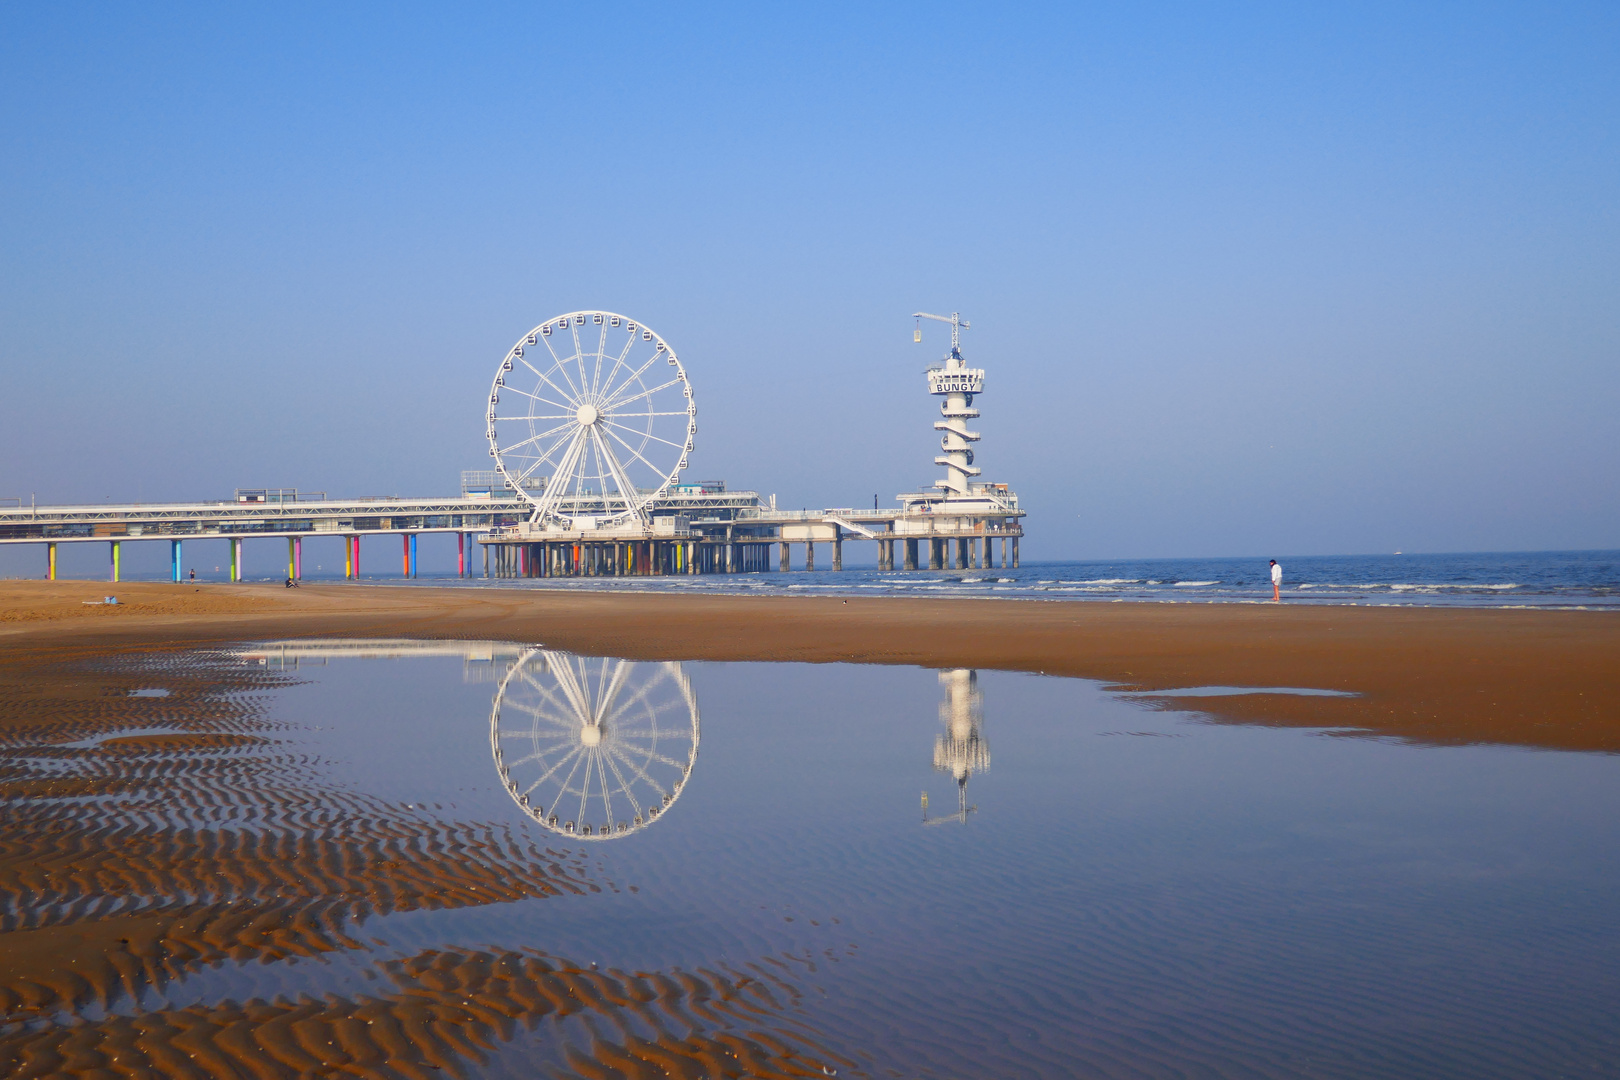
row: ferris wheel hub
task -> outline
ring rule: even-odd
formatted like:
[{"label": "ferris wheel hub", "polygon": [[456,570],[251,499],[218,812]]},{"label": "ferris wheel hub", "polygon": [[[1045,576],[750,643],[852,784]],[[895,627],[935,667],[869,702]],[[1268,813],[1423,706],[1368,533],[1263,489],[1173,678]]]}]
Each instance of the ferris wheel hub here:
[{"label": "ferris wheel hub", "polygon": [[593,426],[601,416],[597,406],[590,404],[584,404],[577,410],[576,417],[580,425],[587,427]]},{"label": "ferris wheel hub", "polygon": [[600,726],[596,724],[584,724],[581,729],[580,740],[585,747],[595,747],[599,745],[602,739],[602,732]]}]

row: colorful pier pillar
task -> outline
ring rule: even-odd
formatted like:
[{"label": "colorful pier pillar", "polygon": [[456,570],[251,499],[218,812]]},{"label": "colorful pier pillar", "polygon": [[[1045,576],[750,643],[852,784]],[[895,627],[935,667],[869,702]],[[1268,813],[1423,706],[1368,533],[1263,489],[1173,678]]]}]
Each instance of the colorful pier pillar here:
[{"label": "colorful pier pillar", "polygon": [[120,541],[114,539],[110,544],[110,580],[115,583],[120,581]]},{"label": "colorful pier pillar", "polygon": [[57,576],[57,545],[54,541],[47,544],[48,552],[48,580],[55,581]]},{"label": "colorful pier pillar", "polygon": [[361,574],[361,536],[357,534],[352,537],[352,563],[353,577],[358,580]]},{"label": "colorful pier pillar", "polygon": [[402,534],[402,546],[403,576],[407,578],[410,576],[410,538],[409,534]]},{"label": "colorful pier pillar", "polygon": [[409,576],[413,578],[417,577],[417,534],[409,534],[408,543]]},{"label": "colorful pier pillar", "polygon": [[181,566],[182,562],[181,553],[182,540],[174,539],[171,543],[171,561],[172,579],[176,584],[182,580]]},{"label": "colorful pier pillar", "polygon": [[466,553],[465,548],[466,538],[466,534],[462,532],[457,532],[458,544],[458,578],[466,577]]},{"label": "colorful pier pillar", "polygon": [[295,537],[288,536],[288,554],[287,577],[288,581],[294,579],[296,575],[295,564]]},{"label": "colorful pier pillar", "polygon": [[237,536],[230,538],[230,581],[237,582],[241,581],[242,563],[242,539]]},{"label": "colorful pier pillar", "polygon": [[294,544],[294,580],[301,580],[301,555],[302,537],[295,537]]}]

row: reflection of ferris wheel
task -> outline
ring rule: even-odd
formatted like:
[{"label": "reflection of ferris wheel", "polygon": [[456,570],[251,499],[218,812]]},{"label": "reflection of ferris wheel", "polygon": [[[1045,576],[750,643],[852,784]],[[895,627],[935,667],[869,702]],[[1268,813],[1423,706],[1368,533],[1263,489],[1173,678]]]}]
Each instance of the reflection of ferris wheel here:
[{"label": "reflection of ferris wheel", "polygon": [[488,400],[487,435],[496,467],[510,486],[534,506],[533,521],[593,529],[646,521],[646,505],[667,495],[693,448],[696,410],[687,376],[672,347],[645,325],[610,312],[581,311],[557,317],[534,328],[507,353],[494,380]]},{"label": "reflection of ferris wheel", "polygon": [[679,797],[696,759],[699,736],[699,718],[694,694],[680,664],[582,658],[566,653],[531,649],[516,662],[499,685],[491,715],[491,741],[496,764],[508,792],[530,817],[553,831],[585,839],[607,839],[638,830],[651,823]]}]

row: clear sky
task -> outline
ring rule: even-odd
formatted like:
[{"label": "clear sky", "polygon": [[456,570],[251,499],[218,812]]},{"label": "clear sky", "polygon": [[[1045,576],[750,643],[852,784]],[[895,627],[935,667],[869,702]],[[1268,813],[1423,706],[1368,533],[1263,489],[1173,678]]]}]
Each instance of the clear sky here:
[{"label": "clear sky", "polygon": [[922,371],[947,342],[937,327],[912,344],[913,310],[960,311],[973,321],[963,351],[988,371],[978,465],[1018,489],[1031,513],[1026,559],[1620,547],[1620,6],[1594,5],[537,5],[102,5],[0,5],[0,494],[45,502],[227,498],[236,486],[290,486],[347,494],[448,494],[462,469],[488,467],[481,410],[491,376],[509,344],[545,317],[581,307],[621,311],[654,326],[683,356],[701,411],[690,476],[777,494],[782,506],[857,506],[932,482],[937,441]]}]

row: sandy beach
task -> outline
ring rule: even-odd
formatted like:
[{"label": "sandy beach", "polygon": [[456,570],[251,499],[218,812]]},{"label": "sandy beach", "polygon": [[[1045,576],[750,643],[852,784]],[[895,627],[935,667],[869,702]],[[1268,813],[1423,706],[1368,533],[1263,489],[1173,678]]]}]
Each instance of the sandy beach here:
[{"label": "sandy beach", "polygon": [[260,585],[120,584],[117,607],[84,604],[111,591],[97,582],[9,582],[0,584],[0,663],[7,666],[133,650],[305,636],[388,636],[522,641],[584,653],[646,659],[879,663],[1027,671],[1086,678],[1140,691],[1213,686],[1310,688],[1353,692],[1355,698],[1264,694],[1173,700],[1227,721],[1352,728],[1424,741],[1497,743],[1585,750],[1620,751],[1620,619],[1604,612],[1248,605],[636,595],[514,589],[307,585],[295,591]]},{"label": "sandy beach", "polygon": [[[1158,699],[1230,723],[1327,726],[1424,742],[1475,742],[1600,751],[1620,751],[1620,619],[1605,613],[1400,608],[641,595],[500,588],[119,584],[117,606],[89,603],[114,590],[101,582],[0,584],[0,741],[15,751],[0,784],[9,824],[0,840],[0,956],[0,1071],[10,1075],[473,1075],[522,1029],[575,1017],[627,1033],[567,1053],[579,1075],[823,1076],[854,1065],[838,1048],[851,1040],[805,1024],[797,1004],[816,991],[771,956],[697,970],[619,970],[526,949],[428,948],[377,964],[375,985],[315,999],[208,999],[187,1007],[130,1006],[207,973],[366,954],[369,928],[392,914],[472,910],[619,888],[582,854],[437,803],[400,805],[324,780],[294,736],[254,704],[294,677],[191,649],[222,643],[318,636],[510,640],[633,659],[842,662],[1016,670],[1093,679],[1130,691],[1214,686],[1295,687],[1348,691],[1354,698],[1270,694]],[[167,697],[130,696],[157,669]],[[51,1017],[93,1015],[89,1022],[60,1024]]]}]

